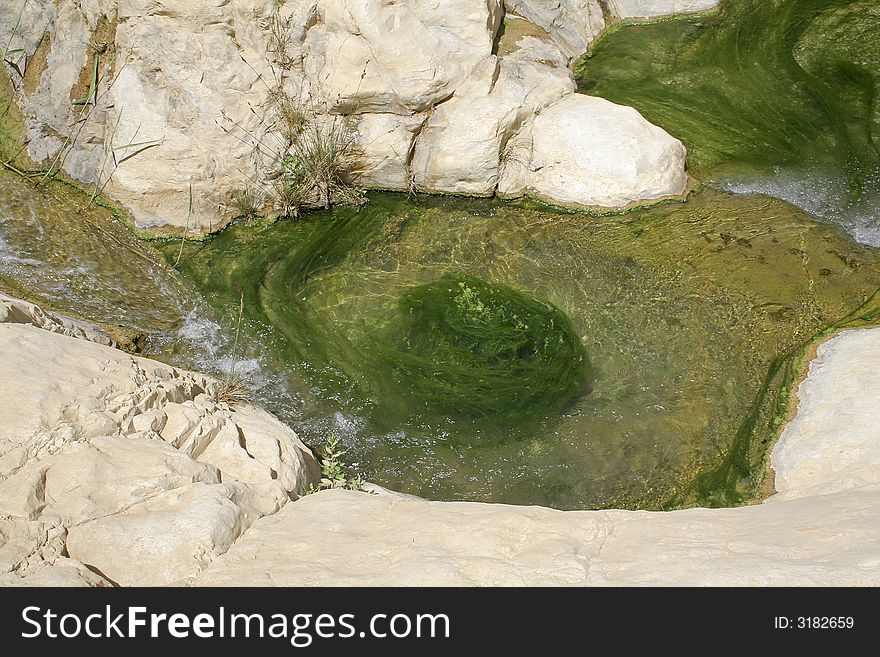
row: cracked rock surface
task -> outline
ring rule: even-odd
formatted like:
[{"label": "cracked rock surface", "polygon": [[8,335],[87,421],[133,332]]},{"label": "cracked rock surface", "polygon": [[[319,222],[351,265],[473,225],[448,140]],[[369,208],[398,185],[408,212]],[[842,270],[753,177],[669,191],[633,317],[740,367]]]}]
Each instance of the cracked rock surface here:
[{"label": "cracked rock surface", "polygon": [[4,376],[0,382],[0,569],[1,584],[173,584],[194,576],[225,550],[258,518],[274,513],[303,492],[318,476],[315,458],[290,429],[266,412],[246,404],[234,409],[215,401],[217,383],[210,378],[126,354],[88,339],[91,330],[7,297],[0,300],[0,347]]}]

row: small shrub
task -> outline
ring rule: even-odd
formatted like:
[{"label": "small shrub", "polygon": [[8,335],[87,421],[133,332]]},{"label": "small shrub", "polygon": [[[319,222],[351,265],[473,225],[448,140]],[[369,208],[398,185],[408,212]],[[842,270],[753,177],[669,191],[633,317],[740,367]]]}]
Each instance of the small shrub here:
[{"label": "small shrub", "polygon": [[243,374],[237,374],[233,372],[221,379],[216,389],[214,397],[215,403],[224,403],[232,408],[249,402],[249,391],[247,387],[248,377]]},{"label": "small shrub", "polygon": [[246,188],[233,195],[232,204],[235,214],[235,218],[248,219],[255,217],[260,214],[261,200],[256,192],[250,188]]},{"label": "small shrub", "polygon": [[[260,109],[250,108],[259,125],[237,122],[224,115],[227,125],[220,124],[221,128],[241,142],[250,145],[256,175],[248,177],[248,187],[256,191],[257,211],[271,218],[299,216],[304,209],[321,208],[327,209],[336,204],[360,205],[367,200],[357,185],[363,162],[363,153],[349,117],[319,115],[314,108],[297,96],[291,95],[282,79],[278,79],[274,86],[266,85],[269,92],[268,101]],[[251,203],[251,198],[245,198],[247,205]]]},{"label": "small shrub", "polygon": [[335,118],[327,125],[322,127],[313,122],[293,144],[288,160],[298,170],[297,175],[301,177],[315,198],[316,204],[328,210],[332,203],[348,203],[357,204],[361,202],[362,195],[354,183],[359,166],[359,152],[354,134],[347,121]]},{"label": "small shrub", "polygon": [[359,475],[351,476],[347,473],[348,467],[343,458],[347,451],[339,445],[338,437],[331,434],[327,439],[326,443],[321,447],[320,453],[322,477],[318,486],[313,486],[309,492],[315,492],[320,490],[341,489],[360,491],[366,482],[363,477]]}]

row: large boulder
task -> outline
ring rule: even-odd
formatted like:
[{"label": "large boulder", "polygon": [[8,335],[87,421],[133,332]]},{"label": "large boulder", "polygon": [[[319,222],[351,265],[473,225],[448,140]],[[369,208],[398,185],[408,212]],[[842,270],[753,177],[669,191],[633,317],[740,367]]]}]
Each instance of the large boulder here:
[{"label": "large boulder", "polygon": [[499,184],[499,192],[509,197],[526,193],[550,202],[570,206],[622,207],[634,202],[682,195],[689,181],[685,170],[686,150],[682,143],[646,120],[635,109],[598,98],[573,93],[541,111],[516,138],[517,148],[522,155],[505,168]]},{"label": "large boulder", "polygon": [[695,509],[675,512],[559,511],[537,507],[403,500],[348,491],[328,491],[306,497],[255,523],[247,533],[194,580],[197,586],[567,586],[649,585],[756,586],[787,585],[880,585],[873,547],[880,538],[880,490],[875,486],[863,490],[738,509]]},{"label": "large boulder", "polygon": [[426,119],[425,113],[411,116],[387,113],[357,114],[355,127],[358,137],[358,143],[363,161],[363,170],[358,179],[358,183],[371,188],[402,191],[410,190],[411,183],[410,163],[416,138],[423,126]]},{"label": "large boulder", "polygon": [[116,346],[111,338],[97,325],[68,317],[57,313],[45,311],[38,305],[6,295],[0,292],[0,323],[14,323],[29,324],[45,330],[110,346]]}]

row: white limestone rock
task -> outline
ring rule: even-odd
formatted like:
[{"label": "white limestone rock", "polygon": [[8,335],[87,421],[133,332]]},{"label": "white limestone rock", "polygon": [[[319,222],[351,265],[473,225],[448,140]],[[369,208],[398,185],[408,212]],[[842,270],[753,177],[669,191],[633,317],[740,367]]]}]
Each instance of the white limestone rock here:
[{"label": "white limestone rock", "polygon": [[[320,124],[329,113],[353,114],[361,155],[359,187],[490,195],[505,176],[506,161],[519,161],[531,146],[531,135],[521,130],[543,108],[575,91],[568,63],[583,52],[605,25],[598,0],[508,0],[509,24],[532,21],[534,29],[493,55],[503,12],[501,0],[415,0],[383,4],[366,0],[257,0],[99,0],[57,4],[49,0],[32,0],[27,6],[27,21],[14,40],[35,66],[43,66],[35,51],[41,42],[49,60],[33,89],[19,85],[18,100],[26,116],[29,155],[40,162],[59,161],[71,176],[87,183],[100,183],[107,194],[129,209],[139,227],[188,226],[193,233],[212,229],[229,218],[232,197],[243,190],[264,194],[281,160],[287,139],[277,122],[279,98],[301,105]],[[74,104],[92,65],[97,30],[106,49],[99,54],[99,78],[95,106]],[[599,191],[583,186],[552,201],[586,205]],[[14,0],[0,0],[0,35],[10,31],[17,11]],[[666,194],[666,188],[631,188],[622,180],[626,198],[654,198]],[[554,157],[576,159],[566,143],[559,142]]]},{"label": "white limestone rock", "polygon": [[259,515],[248,503],[246,486],[194,484],[164,492],[119,513],[95,519],[70,528],[66,545],[70,556],[96,569],[112,582],[125,586],[152,585],[168,585],[178,583],[199,573],[219,554],[225,552]]},{"label": "white limestone rock", "polygon": [[511,138],[536,112],[573,92],[576,85],[571,74],[559,61],[565,59],[556,47],[532,36],[520,40],[516,51],[499,59],[494,56],[487,57],[450,100],[434,109],[419,135],[412,164],[413,179],[418,189],[428,191],[487,196],[495,192],[504,160],[515,155],[515,147],[508,148]]},{"label": "white limestone rock", "polygon": [[576,58],[585,52],[596,38],[605,28],[605,20],[599,0],[504,0],[504,5],[507,11],[522,17],[544,29],[564,52],[569,60]]},{"label": "white limestone rock", "polygon": [[523,156],[505,168],[499,184],[499,193],[507,197],[525,193],[549,202],[574,207],[620,207],[636,202],[682,195],[688,186],[688,177],[685,171],[686,151],[682,143],[646,120],[633,108],[617,105],[601,98],[572,94],[543,110],[517,137]]},{"label": "white limestone rock", "polygon": [[619,18],[651,18],[675,14],[699,12],[711,10],[718,6],[720,0],[607,0],[607,5],[610,11]]},{"label": "white limestone rock", "polygon": [[340,113],[393,113],[407,115],[426,110],[448,98],[479,62],[491,53],[494,36],[500,22],[502,12],[499,0],[451,0],[442,4],[429,0],[413,0],[397,3],[382,3],[369,0],[333,0],[319,3],[318,21],[323,28],[315,32],[317,43],[310,49],[323,51],[319,69],[306,68],[309,77],[317,82],[323,97],[332,111]]},{"label": "white limestone rock", "polygon": [[0,323],[13,323],[30,324],[45,330],[109,346],[115,346],[113,340],[107,335],[105,331],[96,325],[59,314],[45,311],[35,304],[6,295],[0,292]]},{"label": "white limestone rock", "polygon": [[73,587],[104,588],[113,587],[112,583],[76,560],[62,557],[57,559],[51,564],[44,562],[29,572],[20,576],[16,574],[0,575],[0,586],[27,587]]},{"label": "white limestone rock", "polygon": [[391,586],[704,585],[714,586],[827,585],[877,585],[880,581],[874,548],[880,537],[880,492],[876,486],[864,490],[737,509],[697,509],[663,513],[616,511],[559,511],[537,507],[404,500],[348,491],[328,491],[309,496],[256,523],[238,542],[193,581],[197,586]]},{"label": "white limestone rock", "polygon": [[815,359],[810,363],[808,375],[797,390],[798,410],[796,417],[786,426],[772,454],[777,495],[770,499],[775,501],[827,494],[848,490],[880,481],[880,423],[877,418],[880,407],[880,331],[873,329],[847,332],[820,345]]},{"label": "white limestone rock", "polygon": [[422,128],[426,119],[424,113],[411,116],[384,113],[360,114],[356,118],[357,144],[362,153],[363,169],[358,178],[358,184],[370,188],[400,191],[408,191],[411,181],[410,164],[416,136]]},{"label": "white limestone rock", "polygon": [[[107,580],[88,569],[106,570],[112,582],[169,584],[194,574],[229,546],[260,515],[273,513],[318,480],[318,467],[312,454],[289,428],[264,411],[244,404],[233,409],[213,401],[217,383],[207,377],[130,355],[87,339],[91,333],[72,321],[10,297],[0,297],[0,359],[8,376],[0,378],[0,546],[0,585],[107,585]],[[58,562],[69,554],[77,561]]]}]

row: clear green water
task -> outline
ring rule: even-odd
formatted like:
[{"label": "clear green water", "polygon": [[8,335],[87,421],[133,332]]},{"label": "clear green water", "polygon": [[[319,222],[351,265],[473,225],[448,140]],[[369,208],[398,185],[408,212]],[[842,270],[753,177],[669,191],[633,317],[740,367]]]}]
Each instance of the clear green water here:
[{"label": "clear green water", "polygon": [[171,330],[179,323],[183,305],[182,285],[168,269],[163,259],[149,244],[137,239],[128,227],[111,217],[108,211],[91,203],[88,196],[61,184],[39,189],[11,173],[0,169],[0,289],[76,316],[130,329],[156,334]]},{"label": "clear green water", "polygon": [[[798,209],[774,199],[733,196],[708,189],[689,200],[607,217],[561,214],[517,204],[377,196],[361,211],[341,209],[271,226],[236,226],[204,244],[185,248],[182,268],[216,308],[237,309],[239,289],[244,295],[249,333],[258,337],[276,370],[288,373],[299,431],[316,443],[330,430],[341,434],[357,467],[372,480],[395,489],[437,499],[466,499],[549,505],[561,508],[737,503],[755,493],[764,475],[764,451],[786,409],[785,391],[798,372],[806,344],[837,322],[871,320],[879,307],[873,301],[850,317],[880,286],[876,251],[851,244],[837,228],[812,222]],[[285,415],[284,399],[274,399],[275,410]]]}]

